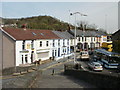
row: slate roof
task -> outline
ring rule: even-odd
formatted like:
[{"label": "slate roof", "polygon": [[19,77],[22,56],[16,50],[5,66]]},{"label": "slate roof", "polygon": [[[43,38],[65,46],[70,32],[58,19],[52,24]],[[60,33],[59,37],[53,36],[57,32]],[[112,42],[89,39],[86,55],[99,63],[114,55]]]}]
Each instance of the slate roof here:
[{"label": "slate roof", "polygon": [[[98,37],[102,35],[106,35],[106,34],[100,31],[85,31],[84,34],[84,36],[91,36],[95,37],[98,36]],[[78,36],[82,36],[83,35],[83,31],[81,30],[76,30],[76,35]],[[75,31],[73,30],[68,31],[74,34]]]},{"label": "slate roof", "polygon": [[30,40],[43,39],[60,39],[60,37],[59,37],[50,30],[41,30],[27,29],[26,30],[18,28],[9,28],[5,27],[7,28],[3,27],[2,29],[17,40]]},{"label": "slate roof", "polygon": [[59,37],[63,39],[67,39],[74,38],[73,35],[72,35],[66,31],[51,31]]}]

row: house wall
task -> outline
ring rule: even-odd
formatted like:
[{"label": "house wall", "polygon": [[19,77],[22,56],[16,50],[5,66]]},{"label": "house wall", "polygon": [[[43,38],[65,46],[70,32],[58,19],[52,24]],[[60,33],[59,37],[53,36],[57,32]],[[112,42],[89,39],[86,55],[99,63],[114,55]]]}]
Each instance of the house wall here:
[{"label": "house wall", "polygon": [[101,43],[106,42],[107,42],[107,36],[101,36]]},{"label": "house wall", "polygon": [[16,41],[16,66],[19,66],[19,64],[22,64],[21,55],[20,56],[20,51],[22,51],[22,41]]},{"label": "house wall", "polygon": [[118,3],[118,29],[120,29],[120,0]]},{"label": "house wall", "polygon": [[[3,43],[2,38],[2,31],[0,29],[0,72],[3,72],[2,71],[2,64],[3,56],[2,58],[3,54],[2,49],[3,51],[2,46]],[[1,73],[1,74],[2,74],[3,73]]]},{"label": "house wall", "polygon": [[[22,49],[22,46],[23,40],[17,40],[16,43],[16,66],[19,66],[21,64],[26,64],[25,59],[25,55],[27,55],[27,63],[31,63],[31,52],[32,52],[31,48],[31,44],[32,40],[25,40],[25,50]],[[23,63],[22,60],[22,54],[23,56]],[[26,52],[27,51],[29,52]]]},{"label": "house wall", "polygon": [[15,65],[15,41],[10,38],[10,37],[5,34],[3,34],[3,69],[11,67],[14,67]]},{"label": "house wall", "polygon": [[[84,37],[82,41],[82,37],[78,37],[77,38],[77,43],[81,43],[82,44],[87,43],[88,44],[88,48],[91,48],[91,43],[94,43],[96,48],[97,37]],[[78,39],[80,38],[80,40]],[[86,42],[85,40],[86,38]]]},{"label": "house wall", "polygon": [[[35,40],[35,50],[36,50],[35,54],[36,60],[37,60],[41,59],[42,61],[50,58],[50,55],[51,51],[50,53],[51,44],[51,40],[47,39],[42,39],[38,40]],[[42,41],[42,46],[40,46],[40,41]],[[47,40],[48,42],[48,47],[46,44]],[[47,54],[46,55],[46,56],[43,55]],[[44,57],[41,56],[42,54],[43,56]]]},{"label": "house wall", "polygon": [[[32,63],[31,60],[31,52],[34,51],[34,58],[33,62],[36,61],[41,60],[43,61],[49,59],[49,58],[54,56],[55,58],[55,60],[57,60],[66,56],[66,55],[70,55],[70,39],[68,43],[68,39],[64,39],[65,47],[63,47],[63,39],[54,39],[55,46],[53,46],[53,39],[41,39],[37,40],[34,40],[34,44],[33,47],[34,45],[34,50],[31,49],[31,44],[32,40],[25,40],[25,50],[28,52],[26,53],[25,54],[23,49],[22,51],[22,45],[23,41],[22,40],[16,41],[16,66],[19,66],[21,64],[25,64],[25,57],[24,59],[24,63],[22,63],[22,54],[24,58],[26,54],[28,57],[28,63]],[[40,41],[42,41],[42,46],[40,46]],[[60,45],[58,45],[58,41],[60,40]],[[47,41],[49,42],[47,47],[46,43]],[[28,47],[29,45],[29,49]]]},{"label": "house wall", "polygon": [[[50,52],[52,52],[50,53],[50,57],[53,57],[54,56],[55,57],[55,60],[59,60],[60,59],[70,55],[70,44],[71,43],[69,39],[69,42],[68,42],[68,39],[56,39],[54,41],[55,42],[55,46],[53,47],[53,40],[51,40],[51,49]],[[60,45],[58,45],[58,41],[60,42]],[[63,41],[64,41],[64,45],[63,45]],[[59,40],[60,40],[60,41]]]}]

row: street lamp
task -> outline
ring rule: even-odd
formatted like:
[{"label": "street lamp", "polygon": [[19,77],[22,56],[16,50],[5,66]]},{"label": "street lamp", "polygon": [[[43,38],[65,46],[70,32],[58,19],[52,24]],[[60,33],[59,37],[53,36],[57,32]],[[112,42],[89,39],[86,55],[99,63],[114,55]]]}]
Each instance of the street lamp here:
[{"label": "street lamp", "polygon": [[75,15],[75,27],[74,40],[74,63],[75,65],[76,55],[76,53],[75,55],[76,51],[76,14],[80,14],[82,16],[88,16],[79,12],[73,12],[75,13],[70,13],[70,15]]}]

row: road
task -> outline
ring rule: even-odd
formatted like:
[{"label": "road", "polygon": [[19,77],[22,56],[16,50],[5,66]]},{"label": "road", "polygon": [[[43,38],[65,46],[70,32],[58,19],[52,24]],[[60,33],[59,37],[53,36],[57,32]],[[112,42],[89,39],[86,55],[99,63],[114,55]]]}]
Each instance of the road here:
[{"label": "road", "polygon": [[[0,83],[0,85],[1,83],[4,88],[15,88],[24,87],[28,87],[26,83],[24,82],[31,81],[31,77],[33,76],[33,78],[35,74],[38,73],[36,78],[34,78],[29,86],[29,88],[93,88],[96,86],[91,85],[88,83],[81,80],[77,80],[77,79],[70,76],[66,76],[63,74],[64,70],[64,64],[71,63],[73,63],[73,58],[68,59],[66,58],[56,61],[52,61],[52,62],[37,66],[38,69],[39,70],[31,73],[25,74],[27,75],[14,76],[10,76],[4,77],[4,79]],[[89,70],[87,65],[88,61],[81,61],[79,58],[79,54],[76,54],[77,60],[76,62],[82,63],[80,64],[83,66],[84,70],[89,71],[96,73],[100,73],[100,74],[105,73],[112,74],[113,76],[114,72],[111,72],[111,70],[104,69],[102,72],[96,72]]]},{"label": "road", "polygon": [[[28,82],[26,81],[30,81],[31,84],[30,83],[29,88],[93,88],[96,86],[91,85],[88,83],[81,80],[76,80],[78,79],[68,76],[66,76],[63,74],[64,70],[64,64],[69,63],[73,63],[73,58],[70,58],[69,60],[66,58],[56,61],[53,61],[49,63],[44,64],[37,66],[38,70],[39,71],[36,71],[26,74],[18,76],[10,76],[12,75],[3,77],[2,82],[0,82],[1,85],[2,83],[3,88],[15,88],[28,87],[27,84]],[[79,58],[79,53],[76,54],[77,60],[77,62],[81,63],[82,67],[83,65],[84,70],[90,71],[92,70],[89,70],[87,65],[88,61],[81,61]],[[112,72],[109,70],[104,69],[102,72],[96,72],[92,71],[92,72],[97,73],[105,73],[114,74],[114,72]],[[38,73],[37,77],[33,80],[34,79],[30,79],[33,78],[35,75],[36,77],[37,72]],[[54,69],[54,74],[53,72]],[[32,80],[32,83],[31,81]]]},{"label": "road", "polygon": [[63,73],[64,69],[64,64],[69,63],[73,63],[73,60],[66,60],[68,61],[58,63],[58,64],[48,67],[47,67],[43,69],[42,70],[42,75],[40,71],[39,73],[40,73],[36,78],[34,81],[30,86],[30,88],[94,88],[96,87],[89,84],[88,83],[81,80],[78,80],[74,78],[69,76],[65,76]]},{"label": "road", "polygon": [[[90,71],[95,73],[108,74],[118,74],[115,69],[107,69],[103,67],[103,71],[101,72],[97,72],[90,70],[88,66],[89,60],[80,60],[79,55],[78,54],[76,61],[78,63],[80,63],[85,71]],[[93,57],[91,56],[90,56],[91,58]]]}]

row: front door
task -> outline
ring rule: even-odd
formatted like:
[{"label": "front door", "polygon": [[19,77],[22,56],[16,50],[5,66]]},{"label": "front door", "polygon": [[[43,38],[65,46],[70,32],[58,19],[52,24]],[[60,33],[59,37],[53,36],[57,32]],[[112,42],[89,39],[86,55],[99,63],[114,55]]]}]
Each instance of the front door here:
[{"label": "front door", "polygon": [[58,57],[60,57],[60,48],[58,48]]}]

